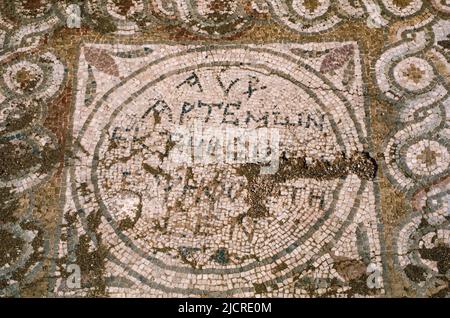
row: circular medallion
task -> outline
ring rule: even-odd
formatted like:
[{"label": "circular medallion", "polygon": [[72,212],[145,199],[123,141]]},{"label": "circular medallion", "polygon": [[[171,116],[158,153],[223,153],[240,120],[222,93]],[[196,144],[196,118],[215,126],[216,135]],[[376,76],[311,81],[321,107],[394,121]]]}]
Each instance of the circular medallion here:
[{"label": "circular medallion", "polygon": [[[269,281],[283,284],[295,271],[307,266],[322,249],[341,235],[347,220],[355,211],[356,197],[364,189],[366,182],[343,166],[351,164],[351,155],[362,150],[361,132],[348,109],[348,102],[328,88],[330,84],[320,73],[271,50],[253,50],[230,47],[226,49],[193,50],[142,69],[113,90],[83,128],[81,139],[90,139],[94,152],[81,160],[91,167],[91,176],[86,175],[81,166],[74,168],[78,204],[88,211],[100,210],[105,217],[99,228],[103,242],[108,242],[113,256],[124,266],[128,266],[147,279],[146,284],[159,289],[183,291],[186,284],[194,284],[200,293],[228,292],[254,292],[258,285]],[[274,169],[262,173],[264,165],[252,157],[250,136],[256,136],[258,142],[271,144],[271,161],[278,161]],[[196,148],[195,140],[220,141],[207,156]],[[242,154],[235,148],[237,135],[247,138]],[[178,133],[183,139],[192,141],[188,148],[173,137]],[[337,167],[348,173],[336,175]]]}]

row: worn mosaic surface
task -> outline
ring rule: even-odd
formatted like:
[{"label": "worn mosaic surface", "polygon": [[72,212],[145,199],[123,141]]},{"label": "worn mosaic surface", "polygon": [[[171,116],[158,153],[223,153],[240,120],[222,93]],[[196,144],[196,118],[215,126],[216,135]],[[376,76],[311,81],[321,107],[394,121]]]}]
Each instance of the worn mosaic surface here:
[{"label": "worn mosaic surface", "polygon": [[[446,297],[450,296],[449,124],[450,112],[450,1],[440,0],[92,0],[86,1],[6,0],[0,3],[0,297]],[[265,173],[266,166],[245,159],[181,161],[174,134],[179,128],[196,126],[220,139],[229,130],[249,133],[276,132],[278,167],[271,173]]]}]

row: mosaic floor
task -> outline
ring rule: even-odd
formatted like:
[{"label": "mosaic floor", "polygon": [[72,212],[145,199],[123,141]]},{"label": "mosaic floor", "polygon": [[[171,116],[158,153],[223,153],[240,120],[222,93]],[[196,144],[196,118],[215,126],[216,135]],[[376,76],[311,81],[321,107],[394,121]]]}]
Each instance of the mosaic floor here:
[{"label": "mosaic floor", "polygon": [[14,0],[0,3],[0,297],[450,297],[449,157],[450,81],[450,0],[92,0],[86,1]]}]

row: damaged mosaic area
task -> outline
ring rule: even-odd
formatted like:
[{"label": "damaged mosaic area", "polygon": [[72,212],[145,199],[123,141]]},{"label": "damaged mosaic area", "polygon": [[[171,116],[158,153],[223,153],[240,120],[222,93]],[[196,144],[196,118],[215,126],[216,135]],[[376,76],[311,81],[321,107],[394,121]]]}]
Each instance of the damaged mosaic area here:
[{"label": "damaged mosaic area", "polygon": [[[313,0],[143,0],[73,1],[20,0],[0,3],[0,240],[0,296],[9,297],[448,297],[450,273],[449,151],[450,3],[444,0],[367,0],[345,1]],[[276,136],[276,151],[269,152],[277,167],[268,174],[266,165],[251,160],[249,153],[221,160],[215,156],[183,162],[178,159],[185,155],[174,137],[181,127],[200,127],[202,134],[223,142],[229,131]]]}]

